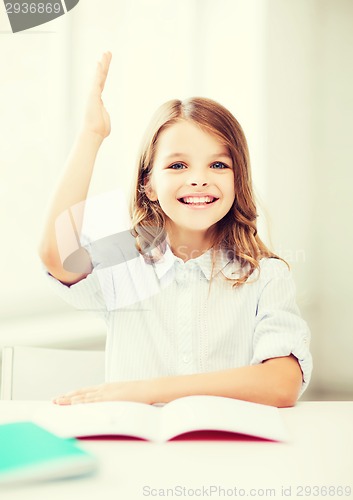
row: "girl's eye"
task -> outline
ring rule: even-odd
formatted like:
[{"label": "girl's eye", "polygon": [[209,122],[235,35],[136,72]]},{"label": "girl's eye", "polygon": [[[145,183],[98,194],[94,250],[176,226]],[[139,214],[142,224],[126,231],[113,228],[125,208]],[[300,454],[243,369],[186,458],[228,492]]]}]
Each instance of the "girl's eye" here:
[{"label": "girl's eye", "polygon": [[220,169],[225,169],[230,168],[227,165],[222,162],[216,162],[211,165],[211,168]]},{"label": "girl's eye", "polygon": [[185,165],[181,163],[176,163],[172,165],[168,168],[176,170],[180,170],[185,168]]}]

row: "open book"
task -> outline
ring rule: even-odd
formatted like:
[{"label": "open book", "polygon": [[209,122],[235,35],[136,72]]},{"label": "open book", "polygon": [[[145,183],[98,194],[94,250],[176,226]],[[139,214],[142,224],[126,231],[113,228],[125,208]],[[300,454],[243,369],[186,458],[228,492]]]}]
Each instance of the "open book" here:
[{"label": "open book", "polygon": [[151,441],[164,442],[180,435],[195,431],[226,431],[232,433],[238,433],[278,441],[286,441],[288,436],[277,408],[270,406],[223,397],[213,396],[197,395],[179,398],[164,405],[150,405],[142,403],[121,401],[60,406],[53,404],[47,405],[34,415],[33,420],[50,431],[64,437],[106,436],[110,435],[135,437]]}]

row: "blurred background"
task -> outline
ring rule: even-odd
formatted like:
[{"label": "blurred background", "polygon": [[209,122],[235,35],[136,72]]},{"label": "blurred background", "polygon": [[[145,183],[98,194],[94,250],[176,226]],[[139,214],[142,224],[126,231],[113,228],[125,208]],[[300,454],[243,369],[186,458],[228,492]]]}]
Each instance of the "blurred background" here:
[{"label": "blurred background", "polygon": [[79,128],[87,94],[97,61],[105,49],[114,53],[103,101],[111,115],[112,132],[101,148],[91,186],[91,197],[120,188],[128,195],[138,147],[144,130],[154,110],[165,100],[199,95],[209,97],[228,107],[242,125],[249,142],[256,196],[258,201],[260,233],[269,246],[291,264],[297,285],[298,304],[312,331],[313,379],[302,399],[353,399],[353,330],[350,316],[353,293],[345,260],[352,252],[352,195],[353,69],[353,2],[348,0],[111,0],[83,0],[66,15],[30,30],[12,34],[4,7],[0,4],[0,229],[0,347],[7,345],[51,346],[78,349],[104,349],[105,324],[91,313],[74,310],[53,293],[46,282],[37,253],[46,207]]}]

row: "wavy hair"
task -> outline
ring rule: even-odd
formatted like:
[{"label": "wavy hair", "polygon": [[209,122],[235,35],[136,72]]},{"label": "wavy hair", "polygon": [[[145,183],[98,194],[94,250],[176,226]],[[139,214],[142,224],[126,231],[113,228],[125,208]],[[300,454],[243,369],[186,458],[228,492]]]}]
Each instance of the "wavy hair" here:
[{"label": "wavy hair", "polygon": [[155,262],[166,250],[166,219],[158,201],[150,201],[145,192],[153,166],[159,136],[162,131],[181,120],[186,120],[196,123],[206,132],[216,137],[227,147],[233,162],[235,197],[231,210],[216,224],[213,241],[213,266],[215,262],[217,250],[226,251],[228,257],[232,260],[238,259],[244,272],[238,279],[227,279],[234,282],[232,286],[238,286],[246,282],[255,269],[259,270],[259,262],[261,258],[266,257],[283,260],[267,248],[257,234],[257,215],[253,192],[248,145],[243,131],[237,120],[225,107],[208,98],[195,97],[184,100],[170,100],[159,107],[152,119],[143,139],[136,168],[135,182],[131,198],[130,211],[132,223],[132,232],[136,239],[136,247],[148,262]]}]

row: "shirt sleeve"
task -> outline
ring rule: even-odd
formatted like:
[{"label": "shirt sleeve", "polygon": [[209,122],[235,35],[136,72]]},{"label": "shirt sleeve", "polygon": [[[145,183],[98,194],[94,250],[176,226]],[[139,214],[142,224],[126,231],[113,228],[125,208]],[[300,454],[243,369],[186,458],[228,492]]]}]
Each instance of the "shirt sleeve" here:
[{"label": "shirt sleeve", "polygon": [[100,283],[98,279],[96,270],[94,269],[88,276],[77,283],[70,286],[62,283],[54,277],[44,268],[44,271],[48,279],[50,285],[54,292],[69,304],[78,309],[102,314],[105,318],[107,313],[107,309],[102,292]]},{"label": "shirt sleeve", "polygon": [[[118,235],[114,235],[95,241],[85,233],[80,234],[80,240],[82,247],[86,250],[89,255],[93,269],[91,273],[85,278],[73,285],[66,285],[62,283],[50,274],[43,265],[43,269],[54,292],[66,302],[79,310],[84,310],[99,313],[107,320],[107,291],[103,292],[102,286],[107,287],[107,282],[110,286],[111,278],[110,266],[112,265],[112,260],[117,253],[116,242]],[[111,244],[115,242],[115,247]]]},{"label": "shirt sleeve", "polygon": [[307,324],[301,316],[296,300],[296,290],[292,275],[285,263],[277,259],[267,259],[265,265],[261,267],[260,277],[261,283],[257,307],[253,343],[254,353],[250,364],[258,364],[265,360],[270,358],[288,356],[292,354],[298,359],[303,375],[303,380],[299,398],[306,389],[310,381],[312,370],[312,358],[309,348],[311,335]]}]

